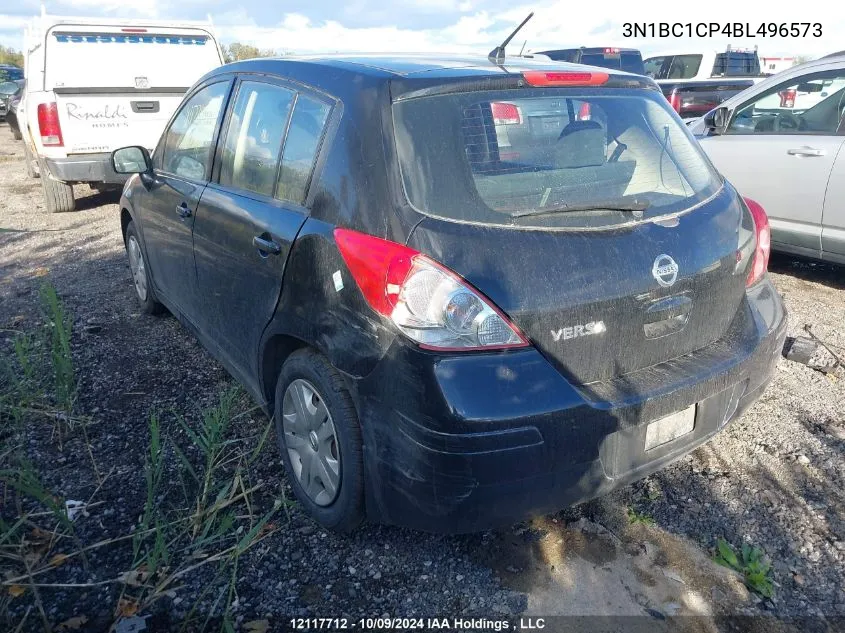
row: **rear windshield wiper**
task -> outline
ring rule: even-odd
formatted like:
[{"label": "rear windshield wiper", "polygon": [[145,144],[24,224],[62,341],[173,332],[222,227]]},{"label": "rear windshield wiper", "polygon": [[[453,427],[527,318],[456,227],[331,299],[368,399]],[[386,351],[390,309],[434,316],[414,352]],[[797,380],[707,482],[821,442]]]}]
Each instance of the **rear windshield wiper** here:
[{"label": "rear windshield wiper", "polygon": [[585,203],[565,204],[523,211],[512,214],[512,217],[524,217],[571,212],[597,210],[607,210],[625,212],[640,212],[650,208],[651,202],[647,200],[642,200],[634,198],[620,198],[617,199]]}]

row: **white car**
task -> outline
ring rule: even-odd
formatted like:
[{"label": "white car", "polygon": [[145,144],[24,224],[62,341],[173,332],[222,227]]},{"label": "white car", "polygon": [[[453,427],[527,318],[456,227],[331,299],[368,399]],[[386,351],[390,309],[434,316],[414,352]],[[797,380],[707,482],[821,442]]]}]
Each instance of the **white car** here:
[{"label": "white car", "polygon": [[115,173],[110,162],[110,153],[115,149],[129,145],[153,148],[166,124],[189,88],[207,72],[223,63],[220,47],[209,24],[153,21],[59,18],[42,15],[26,33],[25,68],[27,78],[25,140],[29,171],[40,173],[46,209],[51,212],[72,211],[75,207],[72,185],[81,181],[95,185],[121,185],[126,177]]},{"label": "white car", "polygon": [[806,63],[784,71],[740,93],[689,126],[718,169],[740,192],[762,204],[770,218],[773,249],[845,265],[845,133],[845,53]]}]

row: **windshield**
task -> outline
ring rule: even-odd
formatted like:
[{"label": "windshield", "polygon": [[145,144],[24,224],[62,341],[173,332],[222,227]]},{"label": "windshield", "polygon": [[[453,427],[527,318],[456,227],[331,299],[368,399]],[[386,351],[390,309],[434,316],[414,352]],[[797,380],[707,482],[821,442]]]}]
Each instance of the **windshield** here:
[{"label": "windshield", "polygon": [[53,31],[47,38],[46,86],[53,87],[153,88],[189,88],[206,72],[222,64],[215,40],[200,29],[184,29],[168,32],[125,33],[121,32]]},{"label": "windshield", "polygon": [[574,89],[531,89],[489,92],[475,92],[416,98],[394,104],[396,143],[405,190],[411,204],[423,213],[454,220],[507,226],[595,228],[684,211],[717,193],[722,182],[686,128],[677,119],[660,93],[644,90]]}]

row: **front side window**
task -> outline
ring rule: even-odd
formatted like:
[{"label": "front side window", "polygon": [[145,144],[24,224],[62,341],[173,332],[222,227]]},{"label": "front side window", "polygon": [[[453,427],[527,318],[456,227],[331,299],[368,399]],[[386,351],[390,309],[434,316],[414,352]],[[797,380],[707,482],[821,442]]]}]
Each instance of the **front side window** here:
[{"label": "front side window", "polygon": [[801,134],[834,135],[840,127],[845,111],[845,71],[837,70],[811,74],[789,80],[771,88],[738,108],[727,130],[727,134],[769,134],[780,135]]},{"label": "front side window", "polygon": [[184,103],[181,109],[166,133],[162,165],[163,171],[194,180],[204,180],[211,163],[213,142],[223,108],[223,104],[229,88],[229,82],[219,82],[203,88]]},{"label": "front side window", "polygon": [[411,204],[423,213],[451,220],[518,227],[601,228],[684,211],[717,193],[722,182],[685,127],[677,122],[664,97],[656,91],[615,89],[569,88],[565,89],[524,89],[490,92],[474,92],[408,99],[393,105],[397,152],[406,194]]},{"label": "front side window", "polygon": [[219,182],[222,186],[238,188],[269,197],[273,196],[282,143],[294,95],[292,91],[275,85],[256,82],[241,82],[223,146]]},{"label": "front side window", "polygon": [[285,141],[281,169],[276,197],[280,199],[300,204],[304,203],[309,181],[331,107],[325,102],[299,94],[294,108],[287,137]]}]

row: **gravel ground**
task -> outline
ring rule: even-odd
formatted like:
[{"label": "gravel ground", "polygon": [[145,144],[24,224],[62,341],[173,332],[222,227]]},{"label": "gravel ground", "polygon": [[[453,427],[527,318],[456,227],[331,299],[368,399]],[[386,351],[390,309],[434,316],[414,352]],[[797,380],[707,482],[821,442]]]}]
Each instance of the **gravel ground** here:
[{"label": "gravel ground", "polygon": [[[642,613],[657,621],[676,612],[845,616],[845,372],[828,375],[782,359],[771,386],[757,404],[713,441],[664,471],[598,501],[502,531],[459,537],[432,536],[384,526],[366,526],[347,538],[322,532],[293,506],[279,521],[283,527],[252,549],[238,565],[238,622],[268,618],[274,631],[290,616],[464,615],[482,617],[562,613]],[[39,182],[26,178],[22,147],[2,124],[0,134],[0,228],[14,231],[0,232],[0,346],[5,332],[24,329],[38,320],[38,289],[46,279],[54,284],[74,319],[73,355],[81,382],[78,410],[91,417],[87,442],[73,434],[59,447],[48,424],[28,430],[28,454],[55,495],[97,502],[77,525],[84,543],[129,533],[142,508],[145,493],[143,467],[148,435],[146,420],[150,409],[179,412],[192,420],[234,382],[174,318],[139,315],[120,237],[117,195],[78,188],[79,210],[73,214],[45,214]],[[840,355],[845,355],[845,269],[775,256],[770,269],[791,313],[790,336],[802,336],[805,323]],[[773,561],[776,590],[772,601],[749,595],[730,573],[708,562],[717,536],[732,543],[761,545]],[[51,623],[84,613],[90,631],[103,629],[114,613],[119,589],[107,585],[42,589]],[[183,578],[183,586],[154,606],[148,627],[165,631],[184,616],[213,577],[209,566]],[[69,563],[56,570],[49,582],[71,584],[109,578],[128,569],[132,553],[112,546],[92,553],[90,570]],[[254,473],[262,487],[255,503],[264,508],[286,490],[278,459],[270,451]],[[245,415],[238,419],[236,434],[255,440],[268,423],[261,415]],[[27,596],[12,602],[4,624],[22,618]],[[656,526],[628,524],[628,507],[653,518]],[[213,612],[214,592],[199,600],[199,613]],[[180,435],[172,415],[163,421],[165,434]],[[627,600],[610,599],[618,576]],[[91,460],[106,480],[98,490]],[[695,592],[703,606],[695,609],[689,592]],[[666,600],[675,581],[678,597]],[[175,478],[178,462],[169,465]]]}]

